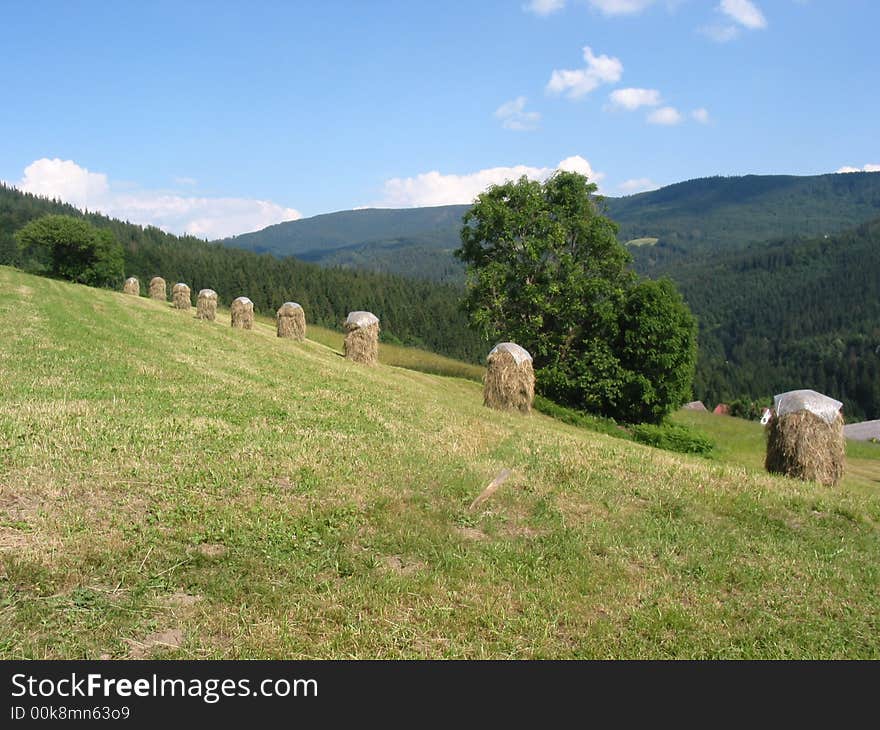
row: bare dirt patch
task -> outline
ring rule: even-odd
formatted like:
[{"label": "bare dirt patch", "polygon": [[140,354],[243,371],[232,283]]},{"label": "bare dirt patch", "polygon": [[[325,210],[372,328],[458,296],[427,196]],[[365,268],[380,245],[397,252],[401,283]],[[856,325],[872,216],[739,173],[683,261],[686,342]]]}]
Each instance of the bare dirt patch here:
[{"label": "bare dirt patch", "polygon": [[196,548],[196,552],[206,557],[213,558],[218,558],[223,556],[229,551],[225,545],[216,543],[203,543]]},{"label": "bare dirt patch", "polygon": [[184,632],[180,629],[168,629],[152,633],[140,641],[129,639],[125,639],[130,645],[129,657],[132,659],[144,659],[151,655],[154,651],[164,649],[177,649],[183,644],[184,638]]},{"label": "bare dirt patch", "polygon": [[381,566],[388,571],[401,575],[410,575],[424,569],[428,566],[423,561],[410,561],[398,555],[392,555],[388,556],[383,556],[380,560]]},{"label": "bare dirt patch", "polygon": [[476,541],[488,540],[488,535],[479,529],[470,527],[456,527],[455,532],[461,537],[467,540]]}]

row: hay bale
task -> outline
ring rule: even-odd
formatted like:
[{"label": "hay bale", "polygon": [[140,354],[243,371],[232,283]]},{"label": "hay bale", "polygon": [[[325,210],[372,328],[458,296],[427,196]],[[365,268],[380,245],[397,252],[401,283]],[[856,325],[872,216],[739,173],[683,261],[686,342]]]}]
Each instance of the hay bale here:
[{"label": "hay bale", "polygon": [[374,365],[378,363],[379,320],[373,313],[362,311],[350,312],[344,323],[344,328],[346,333],[343,349],[345,358],[365,365]]},{"label": "hay bale", "polygon": [[215,321],[218,299],[217,293],[211,289],[203,289],[199,291],[197,299],[197,309],[196,318],[209,321]]},{"label": "hay bale", "polygon": [[183,283],[176,283],[172,290],[172,301],[175,308],[182,310],[188,310],[192,307],[191,299],[191,295],[189,286]]},{"label": "hay bale", "polygon": [[149,297],[154,300],[167,301],[167,289],[165,280],[162,278],[157,276],[152,278],[149,285]]},{"label": "hay bale", "polygon": [[123,288],[123,293],[130,294],[130,295],[139,296],[140,292],[139,282],[137,278],[133,277],[130,277],[125,280]]},{"label": "hay bale", "polygon": [[839,410],[840,402],[811,391],[794,391],[774,397],[774,415],[767,426],[767,447],[764,466],[768,472],[833,486],[839,483],[845,472],[845,455],[844,420]]},{"label": "hay bale", "polygon": [[484,379],[484,405],[493,409],[511,411],[517,410],[526,414],[530,412],[534,398],[534,374],[531,355],[523,348],[511,342],[504,342],[495,346],[487,357],[487,369]]},{"label": "hay bale", "polygon": [[254,310],[252,301],[248,298],[243,296],[236,298],[232,303],[231,308],[231,326],[235,328],[247,329],[249,330],[253,328],[254,316]]},{"label": "hay bale", "polygon": [[303,308],[298,303],[292,302],[286,302],[278,309],[276,314],[277,336],[283,338],[293,338],[300,341],[305,339],[306,322]]}]

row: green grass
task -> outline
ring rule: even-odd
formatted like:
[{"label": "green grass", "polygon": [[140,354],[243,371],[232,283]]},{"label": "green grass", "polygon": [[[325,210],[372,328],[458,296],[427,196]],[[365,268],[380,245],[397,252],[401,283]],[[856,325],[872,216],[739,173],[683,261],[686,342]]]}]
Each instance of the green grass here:
[{"label": "green grass", "polygon": [[[745,431],[729,446],[713,432],[720,454],[713,459],[664,452],[559,422],[541,414],[525,417],[485,410],[479,384],[464,377],[442,377],[397,366],[358,367],[339,356],[338,335],[309,331],[324,342],[279,340],[265,321],[249,332],[230,329],[225,313],[214,323],[203,323],[160,303],[0,270],[0,658],[375,658],[880,658],[880,498],[876,484],[847,482],[837,490],[765,475],[746,460]],[[512,468],[511,478],[475,512],[468,506],[502,468]]]}]

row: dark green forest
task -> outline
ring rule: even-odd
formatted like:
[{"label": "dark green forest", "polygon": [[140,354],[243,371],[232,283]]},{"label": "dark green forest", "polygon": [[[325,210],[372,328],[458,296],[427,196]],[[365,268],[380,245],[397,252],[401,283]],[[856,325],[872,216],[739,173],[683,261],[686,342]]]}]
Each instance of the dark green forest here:
[{"label": "dark green forest", "polygon": [[270,255],[229,248],[192,237],[176,237],[153,227],[143,227],[91,213],[84,214],[72,206],[23,193],[0,185],[0,264],[13,265],[20,263],[14,233],[31,220],[50,213],[84,217],[96,227],[110,230],[123,247],[125,258],[125,275],[141,278],[143,292],[150,277],[159,275],[171,283],[183,280],[195,292],[204,287],[216,290],[221,303],[228,305],[236,296],[249,296],[258,312],[273,315],[280,304],[288,300],[297,301],[304,307],[309,323],[338,329],[349,311],[364,309],[374,312],[381,319],[384,341],[420,347],[467,361],[478,362],[485,356],[486,346],[468,327],[465,316],[458,307],[459,287],[385,274],[337,268],[324,268],[288,257],[280,259]]},{"label": "dark green forest", "polygon": [[699,320],[699,358],[694,393],[710,404],[745,396],[764,399],[784,390],[810,388],[830,395],[844,402],[848,420],[880,419],[880,218],[837,235],[812,239],[783,239],[691,263],[681,263],[670,272]]}]

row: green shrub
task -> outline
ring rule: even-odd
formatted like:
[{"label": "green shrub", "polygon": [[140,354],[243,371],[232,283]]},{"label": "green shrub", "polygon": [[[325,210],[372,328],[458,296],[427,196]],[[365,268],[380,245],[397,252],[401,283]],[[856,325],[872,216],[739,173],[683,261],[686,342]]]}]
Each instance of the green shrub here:
[{"label": "green shrub", "polygon": [[675,452],[708,455],[714,449],[714,443],[708,436],[701,432],[683,425],[669,422],[665,422],[658,425],[650,424],[642,424],[633,426],[631,430],[633,439],[638,442],[659,448]]}]

